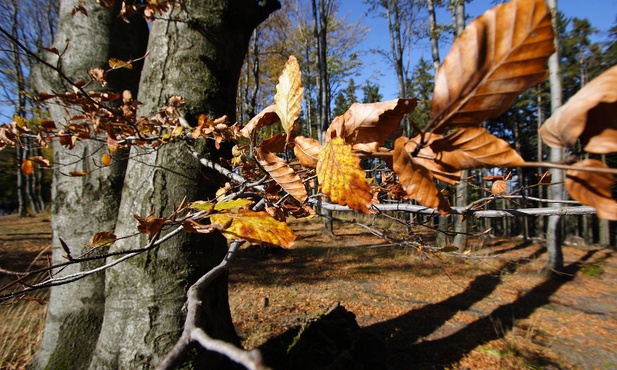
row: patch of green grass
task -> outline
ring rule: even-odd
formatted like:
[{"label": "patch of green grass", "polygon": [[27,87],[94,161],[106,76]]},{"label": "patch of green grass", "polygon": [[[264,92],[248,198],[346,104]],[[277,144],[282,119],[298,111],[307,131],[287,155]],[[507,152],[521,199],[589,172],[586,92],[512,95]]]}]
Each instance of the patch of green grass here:
[{"label": "patch of green grass", "polygon": [[581,273],[588,276],[592,277],[597,278],[601,277],[604,273],[604,271],[602,267],[597,264],[596,264],[590,263],[592,264],[587,264],[582,267],[581,269]]}]

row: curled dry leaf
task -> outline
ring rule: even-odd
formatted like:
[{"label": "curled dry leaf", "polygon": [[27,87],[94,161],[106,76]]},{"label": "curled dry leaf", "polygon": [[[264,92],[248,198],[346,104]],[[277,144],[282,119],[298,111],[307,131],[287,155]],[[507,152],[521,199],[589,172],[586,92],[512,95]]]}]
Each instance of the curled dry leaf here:
[{"label": "curled dry leaf", "polygon": [[438,134],[427,134],[423,140],[421,134],[406,142],[405,146],[405,150],[414,156],[414,163],[418,164],[431,171],[434,178],[447,184],[455,185],[460,183],[461,170],[450,172],[435,161],[435,154],[430,146],[434,141],[442,138],[442,136]]},{"label": "curled dry leaf", "polygon": [[294,152],[296,156],[300,162],[302,166],[310,168],[316,168],[318,161],[318,156],[323,146],[316,139],[298,136],[294,138],[295,145],[294,148]]},{"label": "curled dry leaf", "polygon": [[[617,220],[617,203],[611,196],[611,188],[615,182],[613,174],[573,170],[566,170],[566,187],[571,196],[576,200],[583,204],[596,208],[597,216],[602,219]],[[606,168],[608,167],[600,161],[592,159],[588,159],[576,163],[572,166],[577,167]]]},{"label": "curled dry leaf", "polygon": [[502,180],[498,180],[493,182],[491,189],[492,194],[497,195],[503,193],[507,190],[507,185],[506,181]]},{"label": "curled dry leaf", "polygon": [[476,126],[486,119],[497,116],[509,108],[518,94],[544,80],[546,76],[546,63],[550,55],[554,52],[553,33],[549,9],[544,0],[515,0],[495,7],[470,23],[459,37],[455,40],[449,53],[444,60],[436,76],[432,103],[430,128],[439,133],[445,132],[450,128],[458,126]]},{"label": "curled dry leaf", "polygon": [[552,174],[549,172],[547,171],[542,174],[543,175],[534,174],[538,180],[538,183],[541,184],[546,185],[551,183],[552,179]]},{"label": "curled dry leaf", "polygon": [[49,167],[51,166],[50,161],[46,158],[42,156],[32,156],[27,159],[37,164],[43,167]]},{"label": "curled dry leaf", "polygon": [[88,175],[88,172],[78,171],[70,171],[69,174],[70,176],[77,177],[83,177]]},{"label": "curled dry leaf", "polygon": [[104,246],[108,246],[112,244],[117,240],[117,236],[114,234],[110,232],[99,232],[91,237],[89,241],[89,245],[94,248]]},{"label": "curled dry leaf", "polygon": [[448,215],[452,210],[448,202],[441,193],[435,183],[431,171],[417,162],[405,148],[408,141],[407,137],[400,137],[395,142],[393,158],[393,169],[399,178],[399,182],[408,197],[412,198],[422,205],[429,208],[436,208],[443,215]]},{"label": "curled dry leaf", "polygon": [[257,159],[260,164],[272,177],[281,187],[297,200],[302,203],[307,199],[308,195],[305,187],[301,179],[295,172],[284,160],[273,153],[257,148]]},{"label": "curled dry leaf", "polygon": [[461,129],[447,136],[432,142],[430,146],[435,154],[435,162],[443,168],[447,172],[455,172],[459,170],[470,169],[481,167],[514,167],[523,165],[525,163],[521,156],[505,141],[489,133],[486,129],[482,128],[469,127]]},{"label": "curled dry leaf", "polygon": [[300,67],[296,58],[293,55],[289,57],[279,78],[279,82],[276,87],[276,93],[274,98],[276,108],[275,110],[281,121],[282,126],[287,135],[290,135],[295,122],[300,115],[301,109],[301,104],[303,97],[303,88],[301,84],[301,76]]},{"label": "curled dry leaf", "polygon": [[239,209],[237,213],[223,213],[215,214],[210,217],[212,224],[221,226],[225,229],[221,231],[235,239],[240,239],[261,245],[265,243],[280,246],[284,248],[290,248],[296,238],[292,231],[287,224],[276,220],[266,212],[256,212],[244,209]]},{"label": "curled dry leaf", "polygon": [[343,138],[337,137],[327,143],[325,147],[319,153],[319,160],[316,169],[317,176],[319,181],[320,188],[323,193],[329,196],[332,202],[342,205],[346,205],[355,210],[367,213],[371,205],[372,195],[370,188],[366,182],[366,176],[364,171],[360,166],[360,159],[354,154],[350,145],[344,142]]},{"label": "curled dry leaf", "polygon": [[134,217],[139,223],[137,228],[140,233],[149,235],[151,240],[161,229],[164,225],[167,220],[164,218],[156,218],[150,214],[145,219],[135,214]]},{"label": "curled dry leaf", "polygon": [[574,147],[579,137],[585,151],[591,153],[602,154],[617,152],[617,66],[613,66],[594,79],[568,100],[566,104],[557,109],[554,113],[540,128],[539,132],[544,142],[553,147]]},{"label": "curled dry leaf", "polygon": [[376,152],[386,139],[400,127],[400,123],[405,114],[410,113],[414,110],[417,105],[417,99],[395,99],[386,102],[368,103],[355,103],[341,116],[336,117],[328,129],[326,136],[327,140],[337,137],[343,137],[347,143],[353,145],[353,149],[369,152]]},{"label": "curled dry leaf", "polygon": [[260,143],[259,148],[262,152],[280,153],[285,151],[287,135],[284,133],[278,133],[272,137],[264,140]]},{"label": "curled dry leaf", "polygon": [[270,105],[262,110],[262,111],[250,120],[240,131],[240,132],[243,137],[250,138],[253,131],[256,129],[268,126],[280,122],[280,118],[276,112],[276,105]]}]

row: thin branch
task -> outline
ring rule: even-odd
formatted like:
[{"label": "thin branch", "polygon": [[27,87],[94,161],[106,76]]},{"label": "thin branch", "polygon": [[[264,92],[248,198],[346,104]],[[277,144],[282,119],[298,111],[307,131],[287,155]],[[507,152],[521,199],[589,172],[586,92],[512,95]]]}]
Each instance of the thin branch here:
[{"label": "thin branch", "polygon": [[539,167],[546,168],[550,168],[568,170],[584,171],[588,172],[607,173],[617,175],[617,168],[605,168],[577,166],[568,165],[556,163],[548,162],[525,162],[524,165],[518,167],[531,167],[535,168]]},{"label": "thin branch", "polygon": [[[513,217],[522,216],[540,216],[563,215],[577,215],[596,214],[595,208],[586,206],[579,206],[577,207],[542,208],[507,209],[503,210],[467,210],[463,207],[453,207],[451,214],[464,214],[471,215],[477,218]],[[435,216],[439,216],[439,212],[435,209],[417,205],[409,204],[375,204],[371,206],[378,211],[400,211]],[[348,212],[353,210],[346,206],[324,202],[309,197],[308,203],[313,206],[318,205],[326,210]]]},{"label": "thin branch", "polygon": [[184,325],[183,333],[172,349],[158,366],[156,370],[163,370],[174,369],[179,365],[190,348],[192,342],[197,342],[207,349],[224,355],[228,357],[232,360],[243,365],[249,369],[267,369],[261,361],[261,356],[257,350],[250,351],[246,351],[226,342],[210,338],[199,326],[198,323],[201,316],[201,306],[203,297],[206,287],[229,268],[229,264],[235,259],[236,254],[243,242],[234,240],[231,244],[227,254],[219,264],[204,275],[188,289],[186,306],[187,310],[187,316]]}]

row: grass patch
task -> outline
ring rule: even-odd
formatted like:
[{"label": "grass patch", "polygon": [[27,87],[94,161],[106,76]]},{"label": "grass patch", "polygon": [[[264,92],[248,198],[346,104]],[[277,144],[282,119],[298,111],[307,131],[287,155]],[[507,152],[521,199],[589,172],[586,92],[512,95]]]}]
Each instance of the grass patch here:
[{"label": "grass patch", "polygon": [[584,275],[596,278],[600,278],[604,273],[603,269],[600,265],[592,263],[590,264],[585,264],[581,269],[581,273]]}]

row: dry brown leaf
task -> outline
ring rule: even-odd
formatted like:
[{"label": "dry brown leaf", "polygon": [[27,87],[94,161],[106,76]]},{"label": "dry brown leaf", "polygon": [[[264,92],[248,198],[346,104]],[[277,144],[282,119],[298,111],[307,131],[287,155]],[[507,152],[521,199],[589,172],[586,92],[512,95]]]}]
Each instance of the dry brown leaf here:
[{"label": "dry brown leaf", "polygon": [[[435,155],[430,146],[434,141],[442,138],[444,136],[437,134],[428,134],[423,136],[425,137],[424,142],[422,140],[422,135],[418,135],[406,142],[405,149],[408,153],[413,154],[415,163],[422,166],[431,171],[434,178],[447,184],[455,185],[460,182],[461,171],[459,170],[450,173],[442,166],[434,161]],[[416,148],[421,147],[419,151]]]},{"label": "dry brown leaf", "polygon": [[[611,220],[617,220],[617,203],[611,196],[611,188],[615,181],[613,174],[573,170],[566,170],[566,187],[570,195],[576,200],[583,204],[596,208],[596,213],[599,218]],[[605,164],[600,161],[592,159],[588,159],[576,163],[572,166],[578,167],[607,168]]]},{"label": "dry brown leaf", "polygon": [[410,113],[414,110],[417,105],[417,99],[396,99],[385,102],[369,103],[354,103],[350,107],[342,116],[336,117],[328,129],[326,136],[327,141],[334,137],[343,137],[347,143],[353,145],[353,149],[369,152],[376,152],[386,139],[400,127],[400,123],[405,114]]},{"label": "dry brown leaf", "polygon": [[145,218],[139,217],[141,216],[135,214],[134,217],[139,223],[137,228],[140,233],[149,235],[150,239],[156,235],[161,229],[164,225],[167,219],[163,218],[156,218],[150,214]]},{"label": "dry brown leaf", "polygon": [[538,183],[541,184],[546,185],[551,183],[552,179],[552,174],[549,172],[547,171],[542,174],[543,175],[534,174],[538,180]]},{"label": "dry brown leaf", "polygon": [[503,193],[507,190],[507,185],[506,181],[502,180],[498,180],[493,182],[491,189],[492,194],[497,195]]},{"label": "dry brown leaf", "polygon": [[259,147],[262,152],[280,153],[285,151],[286,141],[287,135],[284,133],[278,133],[272,137],[264,140],[260,143]]},{"label": "dry brown leaf", "polygon": [[250,138],[253,130],[260,128],[269,126],[276,123],[280,122],[280,118],[276,112],[276,105],[270,105],[262,110],[262,111],[250,120],[240,131],[240,132],[243,137]]},{"label": "dry brown leaf", "polygon": [[290,135],[295,122],[300,115],[301,109],[301,104],[303,97],[303,88],[301,84],[301,74],[299,65],[296,58],[293,55],[289,57],[279,78],[279,82],[276,87],[276,93],[274,98],[276,108],[275,110],[281,121],[282,126],[287,135]]},{"label": "dry brown leaf", "polygon": [[585,151],[598,154],[617,152],[617,66],[613,66],[594,79],[568,100],[566,104],[557,109],[554,113],[541,127],[539,132],[544,142],[553,147],[574,147],[576,141],[580,138]]},{"label": "dry brown leaf", "polygon": [[399,182],[408,196],[424,206],[430,208],[436,208],[443,215],[447,215],[452,211],[448,202],[443,196],[435,184],[431,171],[420,164],[409,154],[405,148],[408,141],[407,137],[400,137],[395,142],[393,158],[393,169],[399,178]]},{"label": "dry brown leaf", "polygon": [[295,172],[284,160],[273,153],[265,151],[261,148],[257,148],[256,150],[258,162],[283,189],[300,202],[302,203],[307,199],[308,195],[305,187],[301,179]]},{"label": "dry brown leaf", "polygon": [[459,37],[455,40],[449,53],[444,60],[435,79],[435,86],[432,103],[430,128],[439,133],[457,126],[476,126],[486,119],[497,116],[509,108],[514,101],[517,95],[545,79],[547,58],[554,52],[553,33],[549,9],[544,0],[515,0],[495,7],[470,23]]},{"label": "dry brown leaf", "polygon": [[70,171],[69,174],[70,176],[77,177],[83,177],[88,175],[88,172],[78,171]]},{"label": "dry brown leaf", "polygon": [[43,167],[49,167],[51,166],[50,161],[46,158],[42,156],[34,156],[27,158],[27,159]]},{"label": "dry brown leaf", "polygon": [[355,210],[367,213],[371,205],[372,195],[370,188],[366,182],[366,176],[364,171],[360,166],[360,160],[353,152],[350,145],[344,142],[342,138],[336,137],[327,143],[325,147],[319,153],[319,160],[316,169],[321,191],[325,194],[329,196],[332,202],[342,205],[346,205]]},{"label": "dry brown leaf", "polygon": [[322,145],[316,139],[298,136],[294,138],[295,145],[294,148],[294,152],[296,156],[300,162],[302,166],[310,168],[316,168],[318,160],[318,154],[322,148]]},{"label": "dry brown leaf", "polygon": [[215,214],[210,217],[212,224],[224,227],[223,233],[235,238],[244,240],[262,245],[266,243],[288,248],[292,246],[296,237],[287,224],[276,220],[266,212],[256,212],[244,209],[239,209],[238,212],[230,213],[223,213]]},{"label": "dry brown leaf", "polygon": [[94,235],[93,235],[89,241],[89,245],[92,247],[108,246],[112,244],[117,240],[117,236],[114,234],[110,232],[100,232]]},{"label": "dry brown leaf", "polygon": [[435,154],[435,162],[447,172],[455,172],[459,170],[470,169],[482,167],[512,167],[521,166],[525,163],[521,156],[505,141],[489,133],[486,129],[477,127],[467,127],[459,130],[445,137],[434,141],[430,146]]}]

